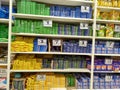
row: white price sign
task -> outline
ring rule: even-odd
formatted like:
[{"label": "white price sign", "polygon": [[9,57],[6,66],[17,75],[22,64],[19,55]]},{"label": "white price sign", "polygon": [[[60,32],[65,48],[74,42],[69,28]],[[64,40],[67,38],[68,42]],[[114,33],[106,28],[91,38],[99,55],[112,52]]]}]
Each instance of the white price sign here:
[{"label": "white price sign", "polygon": [[52,20],[43,20],[43,26],[46,27],[52,27]]},{"label": "white price sign", "polygon": [[38,45],[47,45],[47,39],[38,39]]},{"label": "white price sign", "polygon": [[100,30],[100,26],[102,25],[98,24],[96,26],[96,30]]},{"label": "white price sign", "polygon": [[90,11],[90,6],[81,6],[81,12],[85,12],[89,13]]},{"label": "white price sign", "polygon": [[113,60],[114,59],[106,58],[105,59],[105,64],[112,64]]},{"label": "white price sign", "polygon": [[88,23],[80,23],[80,29],[88,29],[89,27]]},{"label": "white price sign", "polygon": [[112,76],[110,75],[106,75],[105,77],[105,81],[108,82],[112,81]]},{"label": "white price sign", "polygon": [[115,25],[115,30],[116,32],[120,32],[120,25]]},{"label": "white price sign", "polygon": [[106,43],[106,47],[113,48],[114,46],[114,42],[112,41],[107,41]]},{"label": "white price sign", "polygon": [[61,46],[62,41],[58,39],[54,39],[53,41],[52,39],[52,45],[55,46]]},{"label": "white price sign", "polygon": [[46,80],[46,75],[37,75],[36,80],[38,81],[42,81]]},{"label": "white price sign", "polygon": [[87,47],[87,43],[89,43],[85,40],[79,40],[79,46],[86,47]]}]

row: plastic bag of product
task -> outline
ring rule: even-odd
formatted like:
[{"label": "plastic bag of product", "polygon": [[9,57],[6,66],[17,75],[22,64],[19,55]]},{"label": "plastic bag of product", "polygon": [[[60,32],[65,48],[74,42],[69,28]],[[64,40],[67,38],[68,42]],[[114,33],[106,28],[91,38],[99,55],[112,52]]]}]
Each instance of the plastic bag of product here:
[{"label": "plastic bag of product", "polygon": [[112,7],[112,0],[108,0],[108,6],[111,7]]},{"label": "plastic bag of product", "polygon": [[106,20],[109,19],[109,12],[101,12],[101,15],[100,15],[102,19]]}]

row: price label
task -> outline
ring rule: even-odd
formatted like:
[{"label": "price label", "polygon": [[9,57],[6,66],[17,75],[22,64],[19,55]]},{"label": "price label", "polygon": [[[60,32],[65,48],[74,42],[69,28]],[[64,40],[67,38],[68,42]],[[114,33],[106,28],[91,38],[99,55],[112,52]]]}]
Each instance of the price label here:
[{"label": "price label", "polygon": [[120,32],[120,25],[115,25],[115,30],[116,32]]},{"label": "price label", "polygon": [[90,7],[88,6],[81,6],[81,12],[85,12],[89,13],[90,11]]},{"label": "price label", "polygon": [[38,39],[38,45],[47,45],[47,39]]},{"label": "price label", "polygon": [[106,75],[105,77],[105,81],[108,82],[112,81],[112,76],[110,75]]},{"label": "price label", "polygon": [[46,75],[37,75],[36,80],[38,81],[42,81],[46,80]]},{"label": "price label", "polygon": [[53,47],[54,46],[61,46],[61,42],[62,44],[61,40],[57,39],[56,39],[52,40]]},{"label": "price label", "polygon": [[88,29],[89,27],[88,23],[80,23],[80,29]]},{"label": "price label", "polygon": [[113,48],[114,46],[114,42],[112,41],[107,41],[106,43],[106,47]]},{"label": "price label", "polygon": [[79,40],[79,46],[86,47],[87,47],[87,43],[89,43],[85,40]]},{"label": "price label", "polygon": [[100,30],[100,24],[97,24],[96,26],[96,30]]},{"label": "price label", "polygon": [[112,64],[113,60],[114,59],[106,58],[105,59],[105,64]]},{"label": "price label", "polygon": [[43,26],[46,27],[52,27],[52,20],[43,20]]}]

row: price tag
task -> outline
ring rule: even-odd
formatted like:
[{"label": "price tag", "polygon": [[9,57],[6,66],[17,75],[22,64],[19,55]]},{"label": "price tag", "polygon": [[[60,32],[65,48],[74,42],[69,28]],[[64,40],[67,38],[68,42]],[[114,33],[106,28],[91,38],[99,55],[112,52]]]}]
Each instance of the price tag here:
[{"label": "price tag", "polygon": [[85,40],[79,40],[79,46],[86,47],[87,47],[87,43],[89,43]]},{"label": "price tag", "polygon": [[96,26],[96,30],[100,30],[100,24],[97,24]]},{"label": "price tag", "polygon": [[90,11],[90,7],[88,6],[81,6],[81,12],[85,12],[89,13]]},{"label": "price tag", "polygon": [[120,25],[115,25],[115,30],[116,32],[120,32]]},{"label": "price tag", "polygon": [[80,29],[88,29],[89,27],[88,23],[80,23]]},{"label": "price tag", "polygon": [[52,45],[55,46],[61,46],[61,42],[62,44],[61,40],[57,39],[53,39],[55,40],[52,40]]},{"label": "price tag", "polygon": [[106,75],[105,77],[105,81],[108,82],[112,81],[112,76],[110,75]]},{"label": "price tag", "polygon": [[46,27],[52,27],[52,20],[43,20],[43,26]]},{"label": "price tag", "polygon": [[113,60],[114,59],[105,58],[105,64],[112,64]]},{"label": "price tag", "polygon": [[114,42],[112,41],[107,41],[106,43],[106,47],[113,48],[114,46]]},{"label": "price tag", "polygon": [[42,81],[46,80],[46,75],[37,75],[36,80],[38,81]]},{"label": "price tag", "polygon": [[47,39],[38,39],[38,45],[47,45]]}]

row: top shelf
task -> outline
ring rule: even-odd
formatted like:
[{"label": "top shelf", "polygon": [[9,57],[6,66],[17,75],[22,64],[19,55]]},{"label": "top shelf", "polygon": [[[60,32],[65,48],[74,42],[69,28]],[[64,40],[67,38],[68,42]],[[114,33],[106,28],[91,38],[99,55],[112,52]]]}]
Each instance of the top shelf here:
[{"label": "top shelf", "polygon": [[90,0],[85,0],[87,1],[83,0],[63,0],[65,1],[61,0],[31,0],[33,1],[45,3],[53,4],[64,5],[77,6],[78,5],[79,6],[80,5],[93,4],[94,2]]},{"label": "top shelf", "polygon": [[[10,0],[0,0],[2,3],[1,4],[5,5],[9,5]],[[12,0],[14,5],[15,5],[15,0]]]}]

